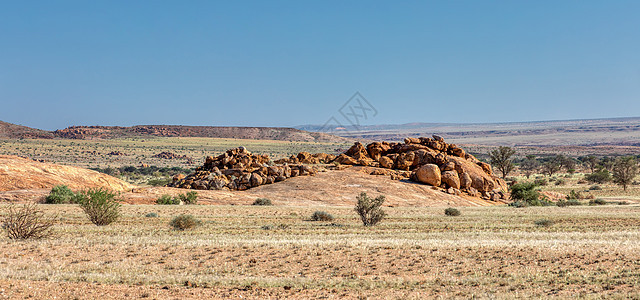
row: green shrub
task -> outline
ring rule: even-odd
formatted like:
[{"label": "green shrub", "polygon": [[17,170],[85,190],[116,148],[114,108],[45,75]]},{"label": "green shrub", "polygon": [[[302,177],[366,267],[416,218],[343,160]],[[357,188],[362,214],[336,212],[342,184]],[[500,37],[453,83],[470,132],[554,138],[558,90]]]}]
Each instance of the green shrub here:
[{"label": "green shrub", "polygon": [[312,214],[311,219],[313,221],[330,221],[334,220],[334,216],[324,211],[316,211]]},{"label": "green shrub", "polygon": [[589,201],[589,205],[605,205],[607,204],[606,200],[598,198],[599,199],[593,199]]},{"label": "green shrub", "polygon": [[66,185],[58,185],[54,186],[48,196],[46,196],[45,201],[46,204],[66,204],[73,203],[75,195]]},{"label": "green shrub", "polygon": [[177,230],[185,230],[193,228],[201,225],[202,223],[200,220],[191,215],[180,215],[171,220],[169,224],[172,227]]},{"label": "green shrub", "polygon": [[180,204],[180,200],[167,194],[162,194],[156,201],[156,203],[160,205],[176,205]]},{"label": "green shrub", "polygon": [[266,198],[257,198],[253,203],[252,205],[265,206],[272,205],[272,203],[270,199]]},{"label": "green shrub", "polygon": [[154,218],[158,217],[158,214],[154,212],[153,212],[146,214],[145,217],[150,218]]},{"label": "green shrub", "polygon": [[598,185],[593,185],[589,187],[589,190],[602,190],[602,188]]},{"label": "green shrub", "polygon": [[548,219],[540,219],[535,221],[534,220],[534,224],[537,226],[546,227],[552,226],[554,223],[554,222]]},{"label": "green shrub", "polygon": [[196,204],[198,195],[197,192],[193,191],[191,191],[184,194],[179,194],[178,196],[180,201],[185,204],[188,205]]},{"label": "green shrub", "polygon": [[120,204],[118,199],[116,199],[117,194],[105,189],[99,188],[97,189],[91,189],[77,193],[75,197],[76,201],[94,224],[101,226],[110,224],[116,221],[120,215]]},{"label": "green shrub", "polygon": [[[548,206],[553,204],[541,195],[538,189],[538,185],[536,183],[528,182],[524,182],[522,183],[514,184],[511,188],[511,198],[514,202],[511,203],[510,206],[518,207],[535,206]],[[523,203],[516,203],[518,202],[525,202]]]},{"label": "green shrub", "polygon": [[558,179],[555,181],[555,185],[557,186],[561,185],[565,185],[566,184],[566,180],[564,179]]},{"label": "green shrub", "polygon": [[375,225],[381,221],[387,214],[381,209],[381,207],[386,198],[384,195],[380,195],[374,199],[368,197],[366,193],[362,192],[357,198],[357,202],[355,210],[358,214],[363,222],[364,226],[371,226]]},{"label": "green shrub", "polygon": [[445,209],[445,215],[450,216],[459,216],[461,214],[459,210],[455,208],[449,208]]}]

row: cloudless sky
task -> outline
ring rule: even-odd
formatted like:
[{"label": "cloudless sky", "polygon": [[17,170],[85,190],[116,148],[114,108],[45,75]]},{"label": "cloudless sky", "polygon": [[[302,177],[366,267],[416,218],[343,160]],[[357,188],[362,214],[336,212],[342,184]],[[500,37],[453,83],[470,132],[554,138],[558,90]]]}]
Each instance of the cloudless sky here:
[{"label": "cloudless sky", "polygon": [[325,123],[358,90],[379,112],[364,123],[373,124],[420,122],[495,122],[640,116],[640,1],[293,1],[82,1],[0,1],[0,120],[43,129],[56,129],[74,125],[119,125],[158,124],[266,126],[288,126]]}]

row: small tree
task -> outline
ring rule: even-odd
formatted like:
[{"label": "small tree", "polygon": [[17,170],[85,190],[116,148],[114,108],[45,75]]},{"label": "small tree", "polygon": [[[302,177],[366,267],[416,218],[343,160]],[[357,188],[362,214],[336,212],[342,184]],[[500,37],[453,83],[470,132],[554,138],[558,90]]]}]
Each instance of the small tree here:
[{"label": "small tree", "polygon": [[626,190],[628,185],[632,183],[634,178],[638,175],[638,166],[637,162],[634,157],[621,157],[616,160],[613,166],[613,181],[617,184],[623,186],[623,190],[627,191]]},{"label": "small tree", "polygon": [[588,156],[579,158],[580,161],[587,167],[588,167],[591,173],[595,172],[595,171],[597,168],[600,161],[598,158],[592,155],[590,155]]},{"label": "small tree", "polygon": [[196,204],[198,195],[197,192],[193,191],[191,191],[184,194],[179,194],[178,196],[180,201],[183,203],[187,205]]},{"label": "small tree", "polygon": [[532,182],[524,182],[522,183],[518,183],[511,186],[511,195],[510,197],[514,202],[510,204],[517,207],[532,206],[545,206],[550,204],[543,195],[539,192],[538,185]]},{"label": "small tree", "polygon": [[512,157],[516,152],[512,147],[501,146],[497,149],[489,151],[490,163],[498,169],[502,173],[502,177],[505,178],[515,167],[513,162]]},{"label": "small tree", "polygon": [[357,197],[357,202],[355,210],[358,214],[363,222],[364,226],[371,226],[375,225],[381,221],[387,214],[380,208],[385,200],[386,199],[384,195],[380,195],[374,199],[370,198],[364,191]]},{"label": "small tree", "polygon": [[554,176],[553,175],[561,170],[563,166],[563,158],[560,154],[556,156],[551,158],[546,159],[542,165],[542,170],[543,174],[550,176]]},{"label": "small tree", "polygon": [[94,224],[101,226],[110,224],[116,221],[120,215],[120,204],[118,199],[116,199],[117,194],[105,189],[100,188],[98,189],[90,189],[76,194],[76,201]]},{"label": "small tree", "polygon": [[38,210],[35,203],[23,205],[21,208],[16,208],[15,205],[10,205],[7,209],[7,213],[4,217],[1,223],[6,232],[7,236],[11,239],[39,239],[51,236],[52,234],[52,227],[57,220],[57,216],[46,218],[43,212]]},{"label": "small tree", "polygon": [[535,155],[527,155],[526,159],[521,163],[520,168],[528,179],[532,174],[536,174],[535,173],[539,167],[539,163],[536,159]]}]

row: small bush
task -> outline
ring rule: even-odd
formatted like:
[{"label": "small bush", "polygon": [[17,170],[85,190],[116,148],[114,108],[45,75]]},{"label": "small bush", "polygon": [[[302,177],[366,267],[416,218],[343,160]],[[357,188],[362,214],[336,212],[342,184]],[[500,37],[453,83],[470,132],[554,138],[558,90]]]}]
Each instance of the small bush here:
[{"label": "small bush", "polygon": [[534,184],[538,186],[545,186],[549,183],[548,182],[546,178],[537,178],[534,180]]},{"label": "small bush", "polygon": [[540,219],[535,221],[534,220],[534,224],[537,226],[546,227],[552,226],[554,223],[554,222],[548,219]]},{"label": "small bush", "polygon": [[527,202],[525,201],[515,201],[508,204],[508,205],[513,207],[520,208],[528,207],[529,206]]},{"label": "small bush", "polygon": [[586,197],[579,192],[574,191],[576,190],[571,190],[569,194],[566,197],[567,200],[573,200],[586,199],[584,198]]},{"label": "small bush", "polygon": [[76,194],[75,200],[80,206],[95,225],[101,226],[108,225],[116,221],[120,215],[120,204],[118,199],[116,199],[117,194],[105,189],[100,188],[98,189],[90,189]]},{"label": "small bush", "polygon": [[313,221],[330,221],[334,220],[334,216],[324,211],[317,211],[312,214],[311,219]]},{"label": "small bush", "polygon": [[357,202],[355,210],[358,214],[363,222],[364,226],[371,226],[375,225],[381,221],[387,214],[381,209],[381,207],[386,198],[383,194],[373,199],[367,196],[366,192],[362,192],[357,198]]},{"label": "small bush", "polygon": [[159,187],[160,186],[165,186],[172,181],[171,180],[170,178],[152,178],[147,181],[147,185]]},{"label": "small bush", "polygon": [[587,175],[585,175],[584,179],[590,182],[599,184],[603,184],[612,180],[612,178],[611,174],[608,170],[604,169],[599,170]]},{"label": "small bush", "polygon": [[185,230],[193,228],[201,225],[202,222],[198,219],[191,215],[180,215],[171,220],[169,224],[172,227],[177,230]]},{"label": "small bush", "polygon": [[266,198],[257,198],[253,203],[252,205],[265,206],[272,205],[272,203],[270,199]]},{"label": "small bush", "polygon": [[559,207],[574,206],[579,206],[583,204],[578,200],[576,199],[571,199],[567,200],[562,199],[558,201],[557,201],[556,205]]},{"label": "small bush", "polygon": [[589,201],[589,205],[605,205],[607,204],[606,200],[598,198],[599,199],[593,199]]},{"label": "small bush", "polygon": [[557,179],[555,183],[556,186],[564,185],[566,184],[566,180],[564,179]]},{"label": "small bush", "polygon": [[45,204],[66,204],[73,203],[75,195],[66,185],[58,185],[53,187],[49,195],[45,199]]},{"label": "small bush", "polygon": [[6,209],[8,210],[2,221],[2,227],[6,232],[8,238],[13,239],[39,239],[52,236],[52,227],[57,219],[57,215],[47,219],[42,212],[38,210],[35,203],[23,205],[21,208],[17,208],[13,205],[11,205]]},{"label": "small bush", "polygon": [[154,212],[153,212],[146,214],[145,217],[150,218],[154,218],[158,217],[158,214]]},{"label": "small bush", "polygon": [[450,216],[459,216],[461,214],[459,210],[455,208],[449,208],[445,209],[445,215]]},{"label": "small bush", "polygon": [[[511,187],[511,200],[515,200],[509,205],[515,207],[538,206],[548,206],[553,204],[541,195],[538,189],[538,185],[536,183],[528,182],[524,182],[516,184]],[[525,202],[523,203],[516,203],[518,202]]]},{"label": "small bush", "polygon": [[593,185],[589,187],[589,190],[602,190],[602,188],[598,185]]},{"label": "small bush", "polygon": [[163,194],[165,195],[160,196],[156,201],[157,204],[162,205],[176,205],[180,204],[180,200],[167,194]]},{"label": "small bush", "polygon": [[198,195],[197,192],[193,191],[191,191],[185,194],[179,194],[178,196],[180,201],[185,204],[188,205],[192,205],[197,203],[197,199]]}]

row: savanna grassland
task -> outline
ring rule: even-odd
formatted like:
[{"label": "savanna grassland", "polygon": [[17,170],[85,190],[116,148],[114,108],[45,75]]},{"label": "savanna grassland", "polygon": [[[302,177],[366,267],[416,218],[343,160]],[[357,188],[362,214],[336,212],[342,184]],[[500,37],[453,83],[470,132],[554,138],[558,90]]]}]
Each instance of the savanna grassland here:
[{"label": "savanna grassland", "polygon": [[[131,138],[85,140],[75,139],[0,139],[0,154],[23,156],[68,165],[90,168],[99,168],[129,166],[136,166],[144,164],[162,167],[195,167],[203,164],[205,156],[218,155],[229,149],[244,146],[251,152],[269,154],[271,158],[276,159],[294,155],[302,151],[313,153],[321,152],[334,153],[346,150],[351,144],[347,143],[313,142],[295,142],[271,140],[230,139],[212,138],[185,137],[135,137]],[[187,159],[167,159],[152,157],[160,152],[170,152],[191,158],[192,163]]]},{"label": "savanna grassland", "polygon": [[[181,298],[283,298],[401,298],[420,299],[426,297],[459,298],[498,298],[502,299],[540,297],[547,298],[639,298],[640,272],[640,207],[632,205],[515,208],[505,206],[461,208],[461,217],[444,216],[444,208],[384,208],[389,216],[377,226],[364,228],[351,207],[235,206],[218,206],[126,205],[122,207],[123,217],[114,224],[99,227],[91,224],[77,205],[39,205],[48,215],[59,214],[60,220],[55,227],[55,237],[42,240],[12,241],[3,236],[0,240],[0,297],[9,298]],[[190,214],[204,222],[200,227],[183,231],[175,230],[168,225],[171,218],[181,214]],[[319,209],[335,216],[334,221],[320,222],[309,221],[311,214]],[[159,217],[144,217],[155,212]]]}]

